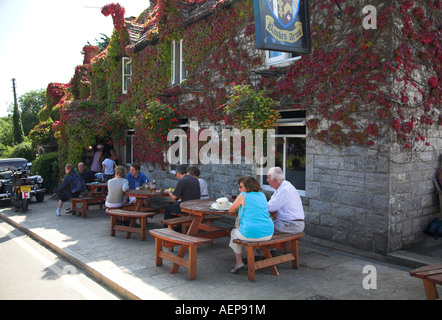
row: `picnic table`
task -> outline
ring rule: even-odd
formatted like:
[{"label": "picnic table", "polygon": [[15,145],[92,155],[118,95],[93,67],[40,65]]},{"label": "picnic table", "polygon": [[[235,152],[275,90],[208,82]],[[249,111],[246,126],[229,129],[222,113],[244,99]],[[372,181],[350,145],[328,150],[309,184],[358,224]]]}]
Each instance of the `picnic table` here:
[{"label": "picnic table", "polygon": [[236,215],[228,212],[228,210],[214,210],[211,206],[217,199],[199,199],[197,200],[192,200],[181,203],[180,205],[182,212],[188,213],[193,219],[188,229],[187,234],[193,236],[198,236],[211,239],[229,236],[230,231],[219,227],[203,223],[203,221],[207,215],[215,214],[220,215]]},{"label": "picnic table", "polygon": [[[86,186],[89,191],[88,195],[85,197],[91,197],[99,195],[107,194],[107,188],[108,186],[106,182],[101,183],[95,182],[93,183],[87,183]],[[100,190],[102,191],[97,191]]]},{"label": "picnic table", "polygon": [[442,285],[442,262],[441,264],[429,265],[410,271],[410,275],[417,278],[422,279],[427,299],[432,300],[438,299],[439,296],[437,291],[436,284]]},{"label": "picnic table", "polygon": [[[105,202],[107,193],[107,183],[100,183],[94,182],[96,183],[87,183],[86,186],[89,189],[89,193],[85,197],[75,198],[71,198],[72,208],[72,214],[77,214],[77,216],[83,216],[83,218],[87,218],[87,211],[90,205],[100,205],[100,209]],[[81,208],[77,207],[78,204],[81,204]]]},{"label": "picnic table", "polygon": [[[150,191],[150,189],[143,188],[143,189],[136,190],[138,189],[131,189],[126,192],[127,197],[134,197],[136,198],[135,203],[135,207],[134,211],[139,212],[148,211],[152,211],[153,209],[151,206],[151,197],[157,196],[162,197],[166,197],[170,196],[167,193],[163,192]],[[147,203],[145,207],[144,205],[144,200],[148,200],[146,201]]]}]

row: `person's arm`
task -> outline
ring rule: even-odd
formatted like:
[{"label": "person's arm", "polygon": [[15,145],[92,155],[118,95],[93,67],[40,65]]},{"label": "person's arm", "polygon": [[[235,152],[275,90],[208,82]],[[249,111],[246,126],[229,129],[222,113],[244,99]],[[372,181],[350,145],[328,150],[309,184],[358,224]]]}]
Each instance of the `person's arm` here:
[{"label": "person's arm", "polygon": [[275,212],[279,210],[283,205],[285,205],[290,198],[290,194],[289,194],[288,190],[283,189],[279,190],[278,188],[278,192],[274,194],[271,198],[268,203],[268,211],[271,212]]},{"label": "person's arm", "polygon": [[122,187],[122,191],[126,192],[127,191],[129,190],[129,183],[126,178],[125,181],[123,183]]},{"label": "person's arm", "polygon": [[239,207],[243,204],[244,206],[244,198],[242,194],[240,194],[236,199],[234,202],[230,207],[228,211],[230,212],[228,213],[236,213],[239,209]]}]

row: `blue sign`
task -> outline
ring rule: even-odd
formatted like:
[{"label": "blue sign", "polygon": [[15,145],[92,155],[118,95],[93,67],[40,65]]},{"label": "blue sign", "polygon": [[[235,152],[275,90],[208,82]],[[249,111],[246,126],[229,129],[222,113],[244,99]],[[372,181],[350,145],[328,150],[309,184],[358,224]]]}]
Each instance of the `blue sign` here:
[{"label": "blue sign", "polygon": [[254,0],[255,27],[257,48],[267,50],[289,52],[303,54],[311,54],[311,46],[310,25],[308,0]]}]

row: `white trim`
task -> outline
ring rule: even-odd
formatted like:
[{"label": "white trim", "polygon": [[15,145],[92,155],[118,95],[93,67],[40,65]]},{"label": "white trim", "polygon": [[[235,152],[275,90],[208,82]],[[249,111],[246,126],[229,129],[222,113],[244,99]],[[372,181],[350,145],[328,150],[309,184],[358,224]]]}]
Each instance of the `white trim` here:
[{"label": "white trim", "polygon": [[266,50],[268,51],[265,51],[265,65],[269,66],[273,65],[277,65],[288,64],[294,61],[301,59],[301,56],[292,57],[292,53],[283,52],[279,52],[282,54],[276,57],[270,58],[270,51]]},{"label": "white trim", "polygon": [[[123,94],[127,94],[129,85],[131,81],[132,71],[132,62],[130,58],[128,57],[123,57],[122,60],[122,92]],[[129,69],[129,73],[126,73],[126,65],[127,65]]]},{"label": "white trim", "polygon": [[183,39],[181,39],[179,44],[180,48],[180,83],[181,83],[186,80],[185,70],[184,66],[183,49]]}]

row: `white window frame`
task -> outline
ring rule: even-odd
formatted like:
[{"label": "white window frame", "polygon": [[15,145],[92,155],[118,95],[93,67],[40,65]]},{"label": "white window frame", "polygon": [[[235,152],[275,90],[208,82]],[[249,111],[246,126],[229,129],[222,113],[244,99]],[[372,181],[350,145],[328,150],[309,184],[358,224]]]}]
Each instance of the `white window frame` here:
[{"label": "white window frame", "polygon": [[[125,144],[124,147],[124,163],[128,166],[130,166],[134,161],[134,139],[135,131],[133,130],[127,130],[125,133],[125,142],[128,140],[126,139],[130,139],[130,146],[128,146],[126,142]],[[129,150],[130,158],[131,159],[127,159],[127,156]],[[130,149],[130,150],[127,149],[131,148]]]},{"label": "white window frame", "polygon": [[282,52],[278,52],[282,54],[275,57],[270,57],[270,51],[265,51],[265,63],[267,66],[279,64],[284,64],[301,59],[301,56],[292,57],[292,53]]},{"label": "white window frame", "polygon": [[[131,82],[132,70],[132,62],[130,58],[128,57],[123,57],[122,60],[122,92],[123,94],[127,94],[128,92],[128,88]],[[130,72],[126,73],[126,65],[128,66]]]},{"label": "white window frame", "polygon": [[[171,60],[171,84],[173,85],[180,84],[184,81],[186,80],[186,72],[184,63],[183,52],[183,39],[182,39],[178,42],[175,40],[172,41],[171,48],[172,55]],[[178,78],[176,77],[178,74]],[[178,50],[178,55],[177,53]]]}]

